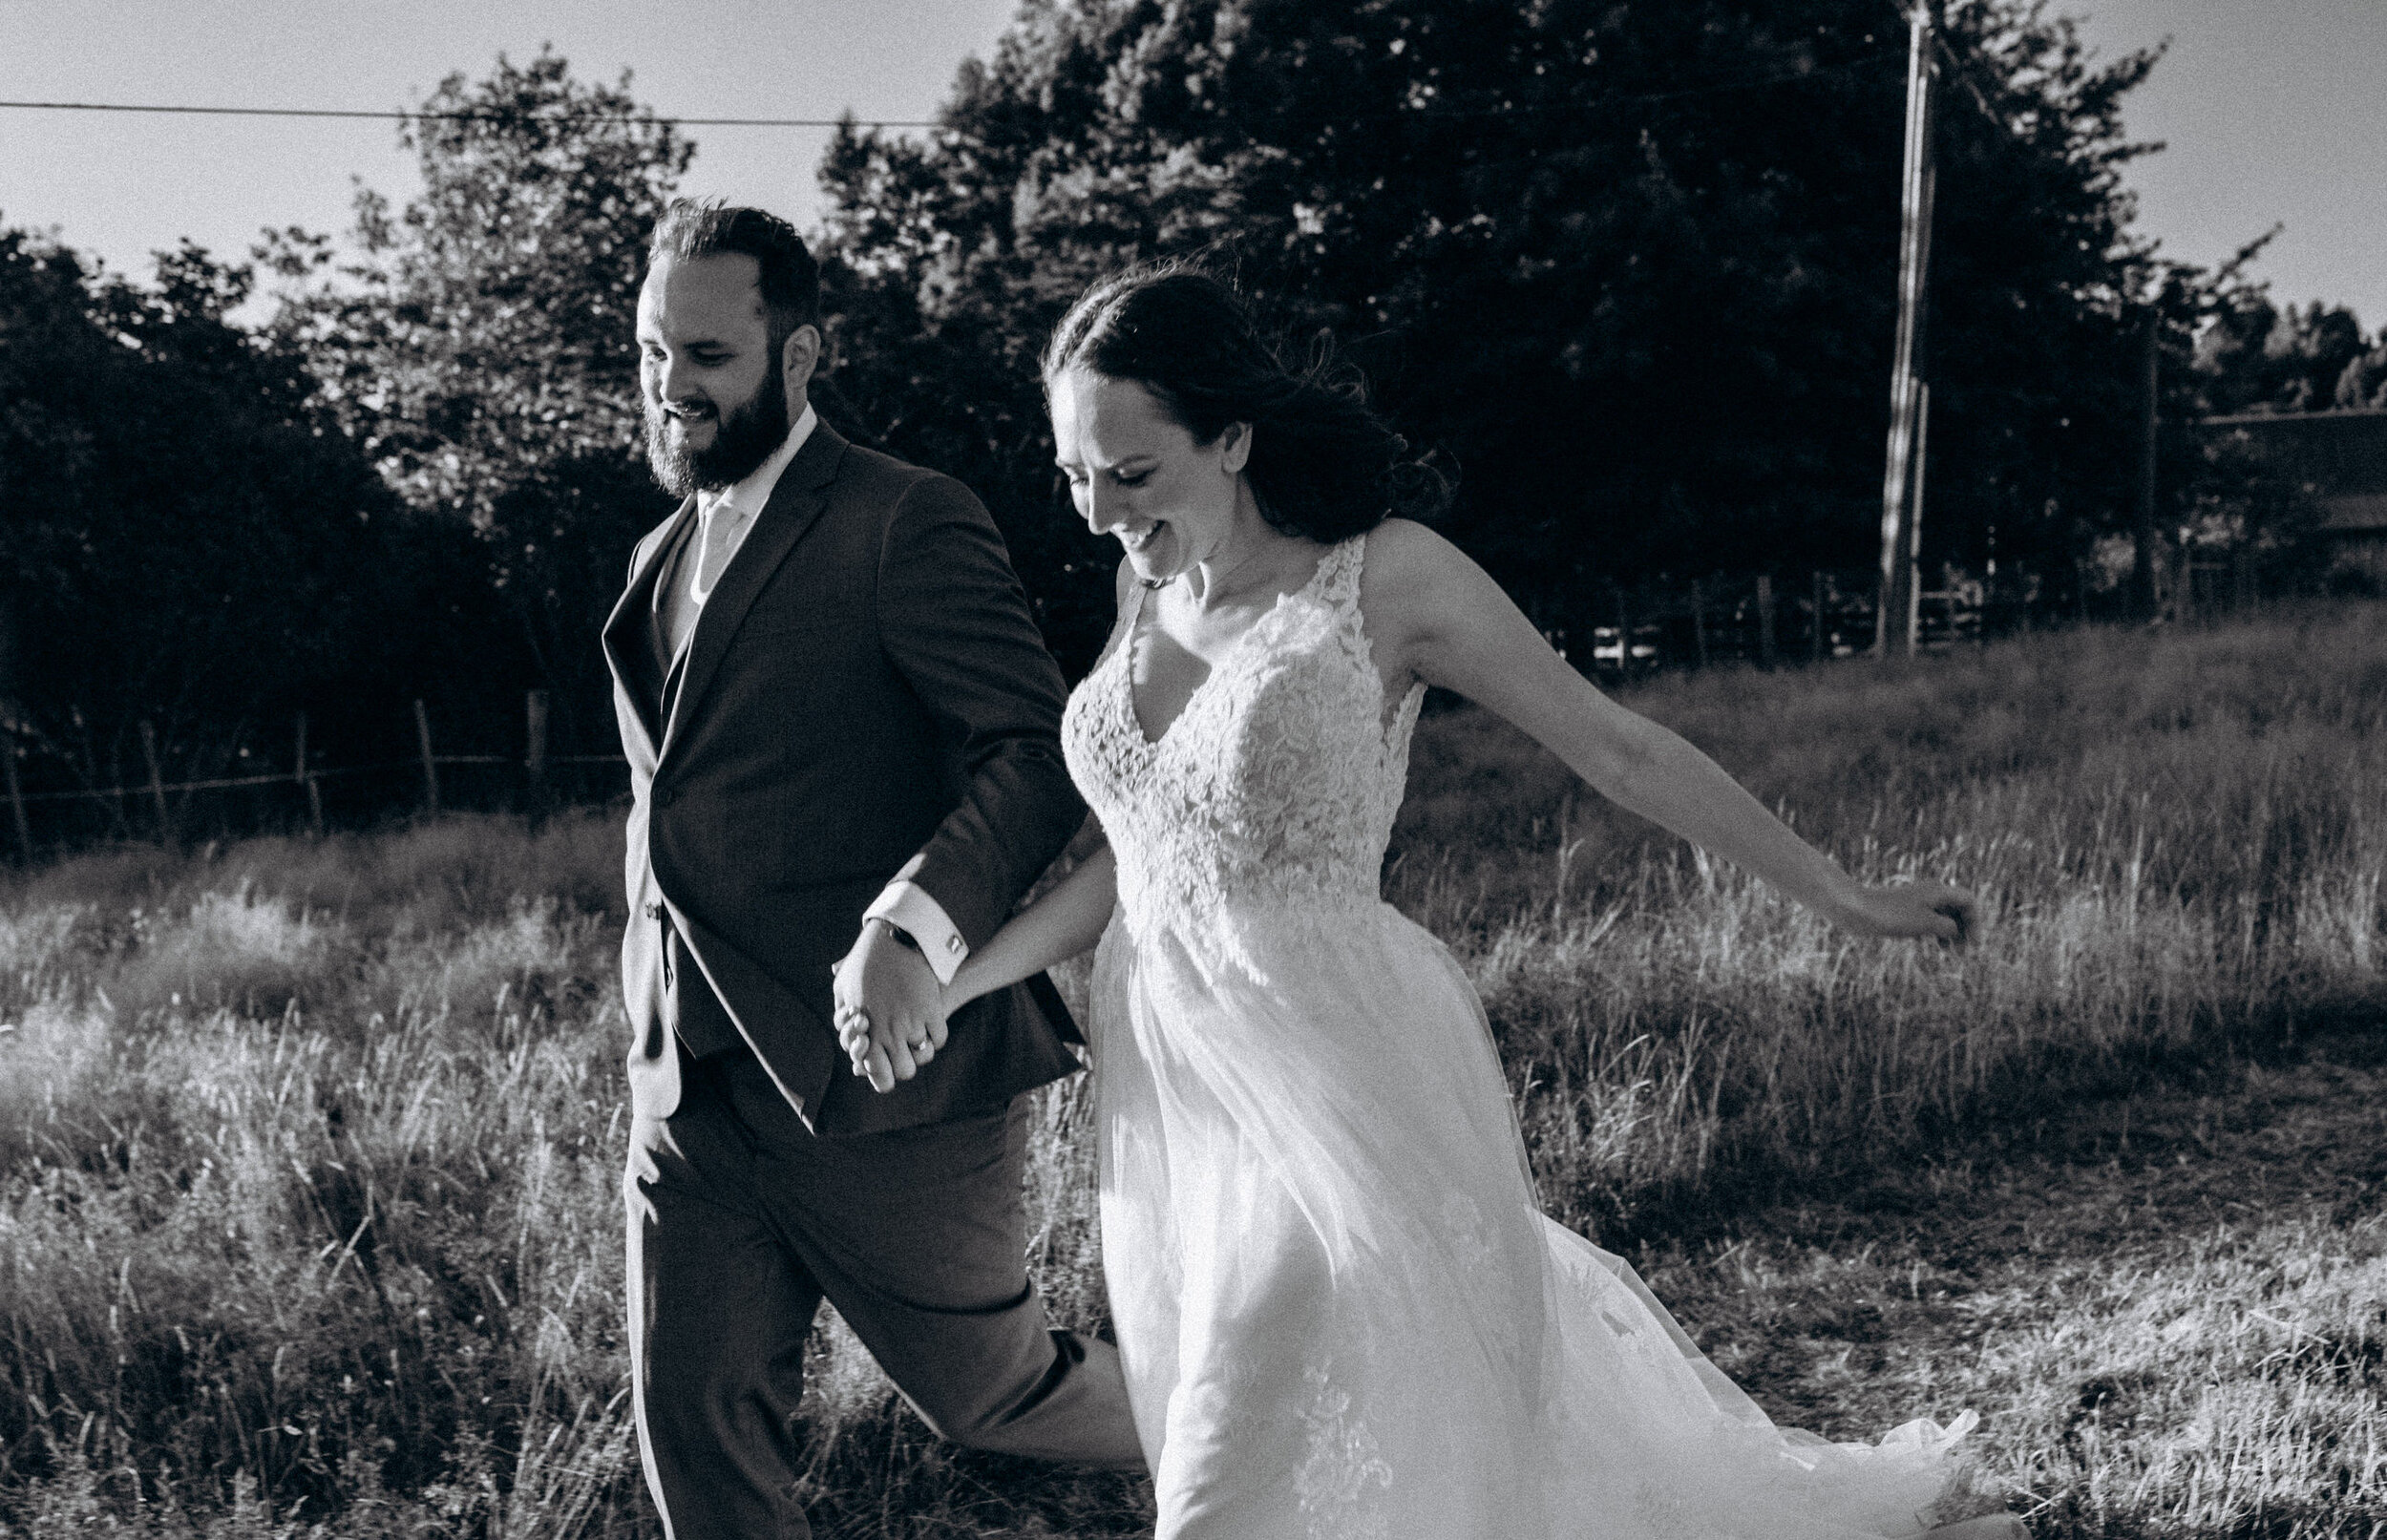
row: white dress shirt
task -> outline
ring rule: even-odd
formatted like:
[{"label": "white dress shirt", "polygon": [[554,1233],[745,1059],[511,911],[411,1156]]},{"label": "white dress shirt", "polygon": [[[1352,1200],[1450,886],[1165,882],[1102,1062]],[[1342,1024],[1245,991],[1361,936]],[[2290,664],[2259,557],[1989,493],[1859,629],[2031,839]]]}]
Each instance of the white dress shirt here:
[{"label": "white dress shirt", "polygon": [[[697,493],[699,522],[696,560],[687,564],[687,585],[685,596],[691,608],[699,611],[770,499],[782,474],[810,438],[819,419],[809,402],[780,446],[754,472],[728,488]],[[713,576],[710,582],[704,580],[708,568]]]}]

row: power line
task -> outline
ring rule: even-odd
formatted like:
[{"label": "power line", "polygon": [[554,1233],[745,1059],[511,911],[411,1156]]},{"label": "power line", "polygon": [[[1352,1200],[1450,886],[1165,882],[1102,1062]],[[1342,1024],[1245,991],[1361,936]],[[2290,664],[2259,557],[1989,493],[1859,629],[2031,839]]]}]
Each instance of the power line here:
[{"label": "power line", "polygon": [[[530,116],[542,122],[646,123],[677,127],[836,128],[850,120],[842,118],[707,117],[574,113],[526,115],[513,112],[425,112],[27,101],[0,100],[0,109],[351,120],[513,122]],[[1886,52],[1859,55],[1833,65],[1806,67],[1677,89],[1637,93],[1612,93],[1580,102],[1507,103],[1490,107],[1468,107],[1438,101],[1426,106],[1330,115],[1340,120],[1520,116],[1580,112],[1655,103],[1827,79],[1862,71],[1890,54]],[[852,126],[864,129],[939,129],[950,126],[938,120],[851,119]]]},{"label": "power line", "polygon": [[[505,111],[425,111],[283,108],[5,100],[0,109],[312,119],[514,122],[529,116],[539,121],[596,123],[651,124],[685,127],[836,128],[848,120],[840,118],[692,117],[613,113],[526,114]],[[1669,90],[1605,94],[1587,102],[1553,102],[1472,108],[1439,102],[1429,106],[1332,116],[1361,119],[1523,116],[1585,111],[1668,101],[1820,79],[1858,72],[1887,56],[1890,51],[1860,54],[1832,65],[1801,67]],[[853,119],[853,126],[865,129],[935,129],[947,126],[936,120]]]},{"label": "power line", "polygon": [[[0,109],[287,118],[348,119],[396,121],[518,121],[529,115],[541,121],[641,124],[695,127],[835,128],[847,120],[840,118],[682,117],[613,113],[570,113],[527,115],[514,112],[475,111],[383,111],[8,100],[0,102]],[[932,120],[855,120],[853,126],[873,129],[926,129],[940,126]]]}]

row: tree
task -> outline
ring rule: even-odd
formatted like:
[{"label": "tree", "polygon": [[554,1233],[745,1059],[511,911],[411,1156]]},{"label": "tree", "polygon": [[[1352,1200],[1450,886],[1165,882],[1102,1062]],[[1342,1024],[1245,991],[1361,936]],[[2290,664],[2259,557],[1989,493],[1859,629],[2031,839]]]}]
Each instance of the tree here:
[{"label": "tree", "polygon": [[325,415],[301,359],[226,322],[250,290],[250,274],[189,244],[160,257],[146,287],[100,274],[71,250],[17,229],[0,237],[0,473],[9,538],[0,553],[0,607],[11,628],[0,702],[14,739],[34,745],[53,771],[88,785],[120,783],[143,719],[155,723],[167,763],[202,776],[222,772],[264,722],[343,694],[408,642],[423,611],[405,601],[427,556],[381,482]]},{"label": "tree", "polygon": [[2259,287],[2237,296],[2196,339],[2193,360],[2207,411],[2222,413],[2251,411],[2307,411],[2373,405],[2372,375],[2387,363],[2387,334],[2374,351],[2353,311],[2315,301],[2303,307],[2277,308]]},{"label": "tree", "polygon": [[[1064,559],[1031,585],[1082,592],[1091,546],[1060,531],[1030,360],[1057,311],[1095,271],[1155,253],[1208,252],[1295,331],[1335,327],[1414,440],[1454,450],[1466,476],[1451,530],[1549,624],[1574,619],[1605,583],[1657,571],[1872,562],[1894,287],[1903,30],[1879,0],[1511,5],[1471,0],[1320,8],[1289,0],[1031,0],[987,63],[965,65],[935,134],[922,143],[845,130],[823,164],[849,396],[888,440],[983,484],[1016,540]],[[1972,0],[1950,9],[1932,346],[1933,476],[1925,559],[1978,563],[1992,539],[2063,570],[2090,531],[2123,506],[2134,306],[2157,290],[2183,315],[2207,303],[2201,279],[2130,234],[2119,104],[2156,55],[2092,64],[2071,23],[2031,0]],[[1057,609],[1099,613],[1100,596]]]},{"label": "tree", "polygon": [[2334,405],[2340,410],[2387,410],[2387,328],[2382,328],[2374,346],[2359,356],[2349,361],[2340,375],[2334,395]]},{"label": "tree", "polygon": [[275,332],[309,359],[345,428],[410,507],[469,523],[485,540],[497,584],[563,710],[599,695],[604,672],[594,642],[636,537],[665,512],[639,458],[635,314],[646,239],[693,155],[693,146],[630,97],[627,71],[613,88],[577,82],[563,58],[546,51],[520,67],[502,57],[484,80],[451,74],[399,132],[422,170],[423,192],[400,210],[368,188],[357,193],[354,251],[342,258],[328,239],[293,229],[272,237],[262,253],[289,284]]}]

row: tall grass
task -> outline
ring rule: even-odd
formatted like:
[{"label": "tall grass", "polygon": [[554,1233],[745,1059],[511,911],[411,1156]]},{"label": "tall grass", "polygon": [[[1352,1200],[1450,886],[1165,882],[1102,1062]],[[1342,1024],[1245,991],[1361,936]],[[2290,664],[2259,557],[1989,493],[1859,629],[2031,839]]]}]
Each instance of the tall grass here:
[{"label": "tall grass", "polygon": [[[469,1534],[566,1536],[647,1532],[627,1422],[620,1320],[619,827],[595,812],[540,827],[462,817],[382,834],[89,855],[0,885],[0,1501],[25,1532]],[[1387,892],[1457,949],[1488,999],[1550,1205],[1611,1239],[1686,1227],[1754,1192],[1927,1152],[1942,1134],[2249,1052],[2386,1002],[2380,872],[2387,863],[2387,612],[2373,607],[2191,633],[2082,632],[1910,664],[1673,678],[1637,690],[1633,704],[1678,727],[1864,875],[1937,874],[1983,892],[1993,925],[1964,951],[1851,941],[1570,787],[1554,762],[1471,710],[1436,713],[1422,729]],[[813,1348],[807,1486],[823,1534],[1130,1533],[1150,1515],[1137,1483],[1064,1477],[934,1446],[834,1322]],[[1081,1087],[1046,1092],[1030,1171],[1031,1265],[1061,1318],[1103,1319]]]},{"label": "tall grass", "polygon": [[621,1118],[611,954],[618,933],[619,836],[604,819],[576,816],[535,835],[498,820],[460,819],[384,838],[258,842],[189,858],[131,852],[65,864],[17,885],[1,924],[0,1203],[0,1429],[10,1482],[51,1480],[30,1528],[59,1528],[98,1498],[264,1503],[286,1513],[345,1508],[367,1529],[385,1486],[471,1529],[496,1534],[573,1533],[618,1507],[628,1445],[623,1408],[616,1139]]},{"label": "tall grass", "polygon": [[1954,1125],[2137,1081],[2149,1065],[2201,1064],[2386,1009],[2387,612],[2364,607],[2190,634],[2089,630],[1914,663],[1846,664],[1802,677],[1738,669],[1666,681],[1633,702],[1700,745],[1863,877],[1937,876],[1981,895],[1990,924],[1963,952],[1852,939],[1640,822],[1575,792],[1564,770],[1519,735],[1469,709],[1431,719],[1421,732],[1391,893],[1468,959],[1504,1044],[1549,1201],[1572,1217],[1619,1233],[1676,1226],[1726,1187],[1891,1158]]}]

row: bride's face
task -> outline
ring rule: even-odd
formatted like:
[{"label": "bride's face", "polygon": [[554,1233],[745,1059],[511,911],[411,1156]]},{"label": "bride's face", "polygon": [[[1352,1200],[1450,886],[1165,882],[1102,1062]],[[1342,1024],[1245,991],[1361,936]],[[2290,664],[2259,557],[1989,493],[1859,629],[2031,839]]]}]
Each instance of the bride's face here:
[{"label": "bride's face", "polygon": [[1049,393],[1057,463],[1068,478],[1074,506],[1095,533],[1116,536],[1138,578],[1160,582],[1216,558],[1236,525],[1238,508],[1249,499],[1241,477],[1253,437],[1249,424],[1230,424],[1212,443],[1200,444],[1143,385],[1073,369],[1053,380]]}]

